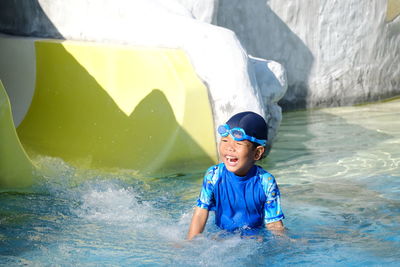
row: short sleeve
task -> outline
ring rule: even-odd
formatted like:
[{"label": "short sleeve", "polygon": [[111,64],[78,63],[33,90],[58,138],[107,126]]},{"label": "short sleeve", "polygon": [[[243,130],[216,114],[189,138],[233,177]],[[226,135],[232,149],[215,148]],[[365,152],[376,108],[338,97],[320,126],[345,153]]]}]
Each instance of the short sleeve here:
[{"label": "short sleeve", "polygon": [[218,165],[217,165],[210,167],[207,171],[204,177],[203,182],[202,189],[201,189],[199,197],[197,201],[197,206],[204,209],[211,210],[216,207],[215,206],[214,192],[214,186],[218,178]]},{"label": "short sleeve", "polygon": [[265,212],[264,222],[266,224],[278,221],[284,219],[284,215],[281,208],[280,197],[280,192],[278,186],[274,177],[270,174],[266,172],[262,176],[262,182],[264,191],[266,195],[266,201],[264,206]]}]

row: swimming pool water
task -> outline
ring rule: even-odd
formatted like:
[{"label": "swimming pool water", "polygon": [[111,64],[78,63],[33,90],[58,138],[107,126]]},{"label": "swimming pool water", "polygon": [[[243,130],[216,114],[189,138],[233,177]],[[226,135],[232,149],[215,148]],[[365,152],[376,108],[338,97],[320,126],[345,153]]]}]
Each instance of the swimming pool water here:
[{"label": "swimming pool water", "polygon": [[[6,192],[0,193],[0,265],[58,266],[285,266],[293,264],[304,266],[324,265],[329,266],[400,266],[400,129],[400,100],[383,103],[356,107],[348,107],[285,113],[278,137],[270,154],[262,164],[268,170],[275,175],[280,186],[287,230],[284,237],[274,236],[265,231],[262,242],[251,239],[242,239],[236,235],[221,235],[210,217],[204,235],[191,242],[184,241],[190,220],[193,206],[199,191],[204,170],[196,170],[191,173],[142,181],[129,175],[109,175],[88,171],[76,170],[59,159],[41,156],[36,159],[37,164],[44,166],[43,179],[31,193]],[[79,177],[90,177],[89,181],[78,184]]]}]

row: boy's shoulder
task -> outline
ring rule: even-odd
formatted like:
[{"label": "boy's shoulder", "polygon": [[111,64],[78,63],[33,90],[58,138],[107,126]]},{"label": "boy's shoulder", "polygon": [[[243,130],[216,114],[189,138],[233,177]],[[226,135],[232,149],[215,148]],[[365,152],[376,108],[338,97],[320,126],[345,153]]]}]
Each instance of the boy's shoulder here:
[{"label": "boy's shoulder", "polygon": [[208,168],[205,175],[205,180],[209,181],[207,182],[210,183],[215,184],[219,177],[222,170],[223,170],[224,166],[223,162],[218,164],[214,165]]},{"label": "boy's shoulder", "polygon": [[219,169],[220,169],[224,166],[223,163],[218,163],[220,164],[213,165],[208,168],[206,172],[207,174],[213,172],[214,172]]},{"label": "boy's shoulder", "polygon": [[274,176],[263,168],[257,165],[256,164],[257,170],[257,174],[260,179],[260,180],[263,185],[267,185],[272,183],[276,183],[275,178]]},{"label": "boy's shoulder", "polygon": [[219,164],[214,165],[208,168],[206,172],[206,176],[210,176],[219,175],[219,174],[222,170],[224,168],[224,164],[223,163],[219,163]]},{"label": "boy's shoulder", "polygon": [[274,179],[274,176],[270,173],[267,171],[262,167],[258,165],[254,165],[257,167],[257,175],[259,175],[261,177],[265,178],[269,178]]}]

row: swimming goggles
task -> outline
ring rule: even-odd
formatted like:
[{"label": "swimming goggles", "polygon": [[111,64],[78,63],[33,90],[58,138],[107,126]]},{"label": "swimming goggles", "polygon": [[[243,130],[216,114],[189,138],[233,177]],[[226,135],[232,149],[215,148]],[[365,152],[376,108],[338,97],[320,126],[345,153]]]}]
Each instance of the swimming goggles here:
[{"label": "swimming goggles", "polygon": [[218,133],[223,137],[229,136],[227,135],[230,134],[232,138],[236,141],[238,141],[249,140],[249,141],[257,143],[263,146],[266,145],[267,140],[261,140],[251,136],[247,135],[246,134],[244,130],[244,129],[237,127],[230,129],[230,126],[227,124],[223,124],[225,125],[220,125],[218,128]]}]

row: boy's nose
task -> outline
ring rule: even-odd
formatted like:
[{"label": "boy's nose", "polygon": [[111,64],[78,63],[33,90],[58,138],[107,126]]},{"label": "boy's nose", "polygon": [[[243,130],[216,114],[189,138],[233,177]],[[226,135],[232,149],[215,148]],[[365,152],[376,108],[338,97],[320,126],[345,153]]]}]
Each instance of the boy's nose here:
[{"label": "boy's nose", "polygon": [[226,145],[226,149],[229,151],[234,151],[235,150],[233,140],[229,140]]},{"label": "boy's nose", "polygon": [[228,145],[226,148],[227,151],[234,151],[234,147],[232,145]]}]

